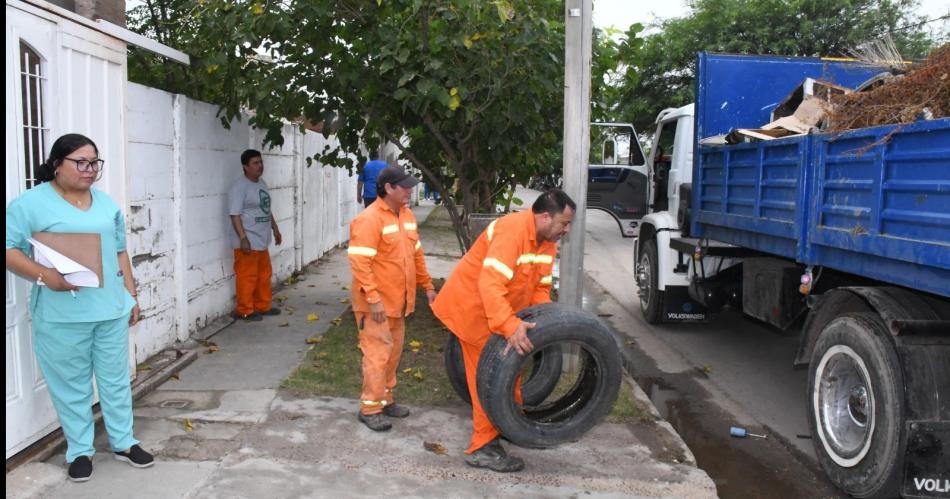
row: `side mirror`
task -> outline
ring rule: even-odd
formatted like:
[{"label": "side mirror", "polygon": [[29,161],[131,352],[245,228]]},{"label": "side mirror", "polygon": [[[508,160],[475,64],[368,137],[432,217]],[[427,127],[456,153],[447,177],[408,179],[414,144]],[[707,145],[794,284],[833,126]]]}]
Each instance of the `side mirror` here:
[{"label": "side mirror", "polygon": [[602,156],[603,164],[617,164],[616,151],[616,142],[612,139],[608,139],[603,142],[602,147]]}]

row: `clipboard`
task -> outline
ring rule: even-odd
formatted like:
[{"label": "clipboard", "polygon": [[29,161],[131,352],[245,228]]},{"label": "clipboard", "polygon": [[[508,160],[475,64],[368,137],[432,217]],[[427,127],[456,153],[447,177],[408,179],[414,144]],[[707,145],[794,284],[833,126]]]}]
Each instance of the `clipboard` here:
[{"label": "clipboard", "polygon": [[32,234],[32,238],[53,250],[81,265],[96,274],[99,283],[98,287],[102,289],[104,282],[102,264],[102,254],[101,237],[99,233],[71,233],[37,232]]}]

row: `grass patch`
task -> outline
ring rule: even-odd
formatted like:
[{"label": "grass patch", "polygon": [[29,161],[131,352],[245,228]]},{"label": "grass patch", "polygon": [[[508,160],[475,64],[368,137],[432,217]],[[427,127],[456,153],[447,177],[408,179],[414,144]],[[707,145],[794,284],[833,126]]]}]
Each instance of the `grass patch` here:
[{"label": "grass patch", "polygon": [[[469,407],[455,393],[445,372],[443,351],[449,332],[432,313],[427,304],[424,292],[417,292],[417,309],[406,321],[406,341],[397,375],[396,400],[403,403],[422,406],[450,406]],[[313,344],[296,370],[280,386],[300,397],[329,396],[358,399],[362,390],[361,352],[358,347],[358,332],[352,311],[342,315],[339,324],[331,328]],[[623,381],[617,401],[606,421],[613,423],[632,423],[653,419],[633,401],[632,388]],[[552,395],[564,395],[578,375],[569,372],[562,375]],[[412,340],[419,342],[418,351],[413,351]],[[436,287],[441,287],[442,282],[436,282]]]},{"label": "grass patch", "polygon": [[[453,390],[444,369],[443,349],[449,333],[429,309],[424,292],[420,290],[417,294],[416,311],[406,319],[406,339],[397,375],[396,400],[407,404],[439,406],[465,405]],[[282,387],[300,396],[331,396],[358,399],[362,390],[361,352],[358,347],[358,331],[352,311],[340,316],[341,322],[327,331],[316,344],[312,345],[298,368],[282,383]],[[411,345],[412,340],[420,343],[416,352]]]}]

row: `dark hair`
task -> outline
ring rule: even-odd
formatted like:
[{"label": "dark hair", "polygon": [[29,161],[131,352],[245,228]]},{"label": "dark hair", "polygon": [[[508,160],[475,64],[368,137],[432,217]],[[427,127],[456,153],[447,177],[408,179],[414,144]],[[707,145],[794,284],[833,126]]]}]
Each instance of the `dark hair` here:
[{"label": "dark hair", "polygon": [[262,157],[262,156],[259,150],[249,149],[244,151],[241,155],[241,162],[244,167],[249,164],[250,160],[256,157]]},{"label": "dark hair", "polygon": [[65,158],[83,146],[90,145],[94,148],[98,157],[98,149],[94,142],[86,136],[79,134],[67,134],[58,138],[53,144],[46,160],[37,170],[35,173],[37,183],[49,182],[55,178],[55,171]]},{"label": "dark hair", "polygon": [[553,216],[562,213],[568,205],[572,210],[576,211],[576,206],[574,202],[564,191],[557,189],[553,189],[542,194],[536,199],[532,206],[532,212],[536,214],[547,213]]}]

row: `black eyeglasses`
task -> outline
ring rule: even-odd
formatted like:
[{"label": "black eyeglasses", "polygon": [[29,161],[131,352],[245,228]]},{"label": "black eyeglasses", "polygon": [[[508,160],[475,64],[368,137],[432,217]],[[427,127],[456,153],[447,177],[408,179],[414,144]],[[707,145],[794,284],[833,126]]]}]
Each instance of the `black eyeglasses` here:
[{"label": "black eyeglasses", "polygon": [[91,170],[95,172],[98,172],[102,170],[105,161],[101,159],[93,160],[91,161],[83,159],[76,159],[65,157],[64,159],[72,161],[76,164],[77,170],[81,172],[87,172]]}]

